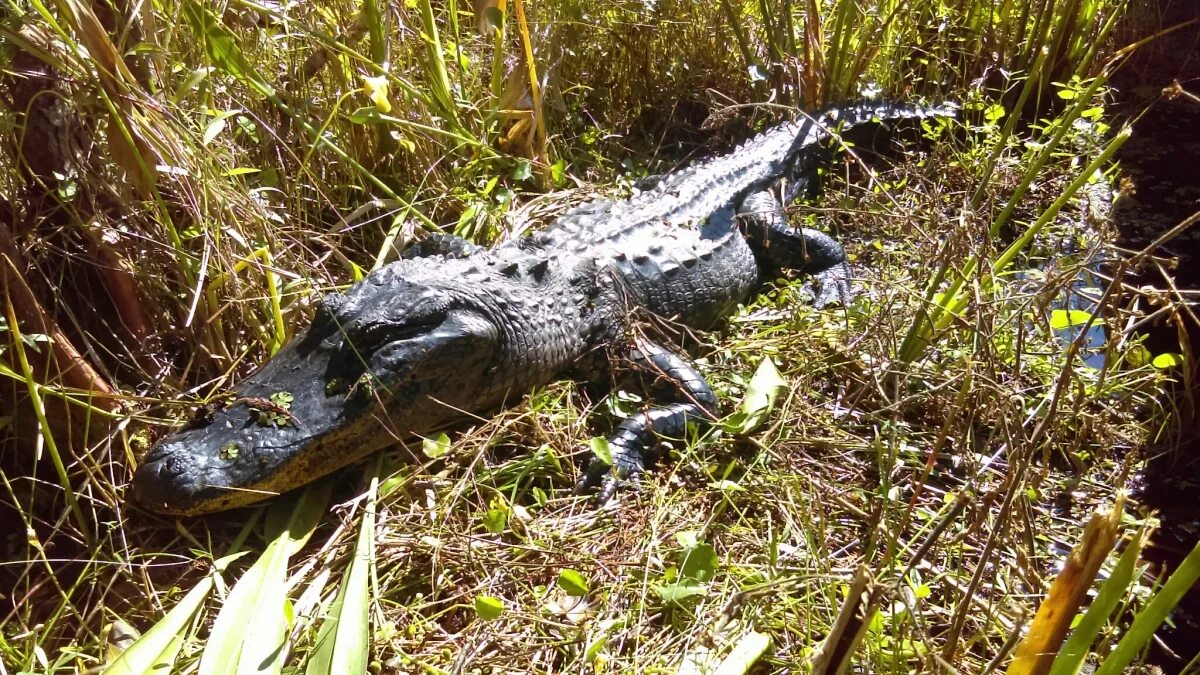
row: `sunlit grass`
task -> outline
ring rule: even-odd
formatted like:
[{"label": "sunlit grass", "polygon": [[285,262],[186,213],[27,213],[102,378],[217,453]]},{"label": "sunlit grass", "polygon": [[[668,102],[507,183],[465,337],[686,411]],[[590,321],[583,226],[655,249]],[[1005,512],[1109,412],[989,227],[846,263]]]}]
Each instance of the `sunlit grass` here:
[{"label": "sunlit grass", "polygon": [[[114,32],[83,2],[27,3],[0,33],[29,63],[52,67],[57,79],[22,105],[53,99],[79,124],[71,158],[45,171],[30,161],[19,110],[6,113],[0,196],[42,229],[17,233],[24,274],[96,373],[69,380],[65,353],[27,325],[13,288],[5,287],[7,336],[0,368],[33,415],[26,473],[2,465],[0,498],[22,521],[9,571],[14,605],[0,629],[0,658],[9,670],[146,672],[157,662],[202,672],[234,672],[236,664],[336,673],[349,654],[377,672],[648,670],[758,663],[784,671],[851,662],[867,672],[1003,667],[1088,512],[1111,498],[1136,466],[1138,445],[1163,431],[1162,391],[1173,370],[1155,367],[1125,326],[1134,301],[1106,295],[1107,367],[1091,370],[1048,327],[1072,267],[1021,280],[1052,233],[1072,237],[1082,194],[1123,137],[1105,135],[1105,66],[1124,3],[1094,0],[944,4],[882,0],[766,0],[689,3],[473,3],[403,3],[157,3]],[[803,108],[873,93],[964,101],[961,120],[927,128],[881,160],[854,148],[830,166],[821,199],[793,210],[795,220],[838,231],[854,257],[862,293],[851,307],[818,313],[807,306],[801,281],[782,280],[692,350],[731,413],[768,356],[787,384],[759,428],[681,443],[635,495],[604,511],[569,496],[578,465],[619,399],[565,381],[533,393],[512,410],[409,452],[383,454],[360,485],[356,468],[295,501],[202,520],[170,521],[128,509],[121,492],[139,456],[188,402],[220,390],[274,353],[307,319],[313,296],[361,278],[426,229],[441,227],[483,243],[540,225],[568,206],[630,178],[668,170]],[[1108,653],[1123,635],[1120,617],[1098,623],[1095,653]],[[120,390],[126,410],[84,395],[90,382]],[[1097,269],[1104,243],[1071,252],[1079,269]],[[1105,591],[1139,607],[1144,587]]]}]

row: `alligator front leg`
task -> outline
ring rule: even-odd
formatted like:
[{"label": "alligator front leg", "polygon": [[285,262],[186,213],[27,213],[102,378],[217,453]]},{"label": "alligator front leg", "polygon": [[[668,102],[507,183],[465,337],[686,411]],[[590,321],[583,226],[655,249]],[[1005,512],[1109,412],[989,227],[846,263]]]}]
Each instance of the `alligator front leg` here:
[{"label": "alligator front leg", "polygon": [[834,302],[848,304],[852,297],[850,282],[851,274],[843,247],[829,235],[814,229],[791,227],[781,204],[767,190],[749,195],[739,207],[738,212],[744,233],[763,266],[778,269],[794,269],[811,274],[819,284],[813,305],[819,308]]},{"label": "alligator front leg", "polygon": [[626,418],[608,439],[612,460],[611,465],[593,456],[576,487],[577,494],[600,488],[599,503],[607,502],[621,484],[643,472],[650,462],[650,451],[660,438],[684,438],[688,423],[708,424],[716,419],[717,399],[711,387],[702,375],[684,358],[655,343],[641,340],[625,357],[634,367],[655,377],[652,393],[668,392],[682,401],[653,407]]}]

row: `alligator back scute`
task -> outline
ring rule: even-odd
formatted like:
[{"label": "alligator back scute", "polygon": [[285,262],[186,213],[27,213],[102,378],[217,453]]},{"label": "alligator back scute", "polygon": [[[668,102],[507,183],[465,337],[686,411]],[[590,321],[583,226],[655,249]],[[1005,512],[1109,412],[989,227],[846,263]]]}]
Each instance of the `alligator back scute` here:
[{"label": "alligator back scute", "polygon": [[609,244],[606,253],[626,286],[631,289],[641,307],[654,314],[694,328],[707,328],[728,314],[750,294],[758,279],[758,267],[748,243],[738,230],[732,209],[719,209],[698,228],[665,228],[644,236],[618,240]]}]

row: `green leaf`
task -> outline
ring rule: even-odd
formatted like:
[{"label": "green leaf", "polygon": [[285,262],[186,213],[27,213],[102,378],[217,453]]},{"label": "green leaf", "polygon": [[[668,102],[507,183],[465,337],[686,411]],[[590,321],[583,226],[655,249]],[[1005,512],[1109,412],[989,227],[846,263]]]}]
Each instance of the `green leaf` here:
[{"label": "green leaf", "polygon": [[532,177],[532,164],[530,160],[526,159],[519,159],[514,168],[512,174],[512,178],[517,181],[525,181]]},{"label": "green leaf", "polygon": [[275,534],[261,557],[244,573],[231,590],[213,625],[199,665],[199,675],[221,675],[246,671],[258,673],[280,673],[286,653],[286,638],[291,626],[287,616],[286,601],[288,559],[306,543],[319,522],[326,508],[332,484],[328,479],[309,486],[298,498],[281,500],[269,508],[267,519],[267,532]]},{"label": "green leaf", "polygon": [[499,617],[504,611],[504,604],[500,599],[490,596],[477,596],[474,601],[474,606],[477,613],[483,620],[493,620]]},{"label": "green leaf", "polygon": [[385,121],[375,106],[365,106],[344,114],[344,118],[351,123],[362,125],[376,125],[385,123]]},{"label": "green leaf", "polygon": [[1051,311],[1049,323],[1050,327],[1055,330],[1062,330],[1072,326],[1082,325],[1088,323],[1092,318],[1092,314],[1083,310],[1073,309],[1067,310],[1059,309],[1055,309]]},{"label": "green leaf", "polygon": [[715,671],[715,675],[745,675],[763,656],[771,646],[771,639],[769,635],[751,631],[739,639],[733,650],[721,663]]},{"label": "green leaf", "polygon": [[456,232],[470,231],[471,226],[474,222],[479,211],[478,205],[474,204],[470,204],[461,213],[455,228]]},{"label": "green leaf", "polygon": [[316,643],[305,669],[305,675],[333,675],[337,673],[367,673],[369,648],[369,576],[375,565],[374,538],[380,475],[382,471],[383,459],[381,455],[374,464],[353,557],[343,575],[337,596],[332,603],[318,631]]},{"label": "green leaf", "polygon": [[260,173],[261,169],[249,167],[236,167],[223,172],[220,174],[226,177],[234,177],[251,174]]},{"label": "green leaf", "polygon": [[507,512],[499,508],[491,508],[486,513],[483,520],[484,528],[490,533],[495,534],[499,534],[505,531],[507,523]]},{"label": "green leaf", "polygon": [[600,461],[609,466],[613,465],[613,455],[607,438],[598,436],[590,439],[589,444],[590,448],[594,454]]},{"label": "green leaf", "polygon": [[552,184],[557,188],[561,188],[565,186],[566,180],[566,175],[565,168],[566,164],[564,159],[560,159],[553,163],[550,168],[550,175]]},{"label": "green leaf", "polygon": [[705,543],[700,543],[684,551],[680,568],[680,573],[684,577],[703,582],[710,580],[715,573],[718,563],[718,558],[715,550],[711,544]]},{"label": "green leaf", "polygon": [[1183,362],[1183,358],[1181,354],[1173,353],[1163,353],[1154,357],[1151,363],[1156,368],[1162,370],[1169,369],[1182,366]]},{"label": "green leaf", "polygon": [[576,570],[570,569],[564,569],[558,574],[557,584],[561,589],[570,595],[579,597],[587,595],[589,591],[588,584],[584,576]]},{"label": "green leaf", "polygon": [[450,440],[447,434],[443,432],[432,438],[427,438],[422,440],[422,451],[424,455],[431,459],[437,459],[445,455],[450,449],[451,445]]},{"label": "green leaf", "polygon": [[707,595],[707,589],[704,585],[692,582],[684,581],[673,582],[675,583],[663,584],[656,584],[654,589],[664,603],[673,604],[681,604],[686,600],[696,597]]},{"label": "green leaf", "polygon": [[148,673],[174,673],[174,663],[194,617],[215,584],[215,575],[220,573],[233,561],[246,553],[242,552],[215,561],[213,572],[202,579],[159,621],[118,656],[103,672],[107,675],[142,675]]},{"label": "green leaf", "polygon": [[742,435],[750,433],[764,421],[774,406],[780,393],[787,389],[787,383],[770,357],[765,355],[748,386],[746,393],[736,412],[722,422],[722,427],[729,432]]},{"label": "green leaf", "polygon": [[209,122],[202,135],[201,143],[204,147],[208,145],[227,127],[227,117],[219,116]]},{"label": "green leaf", "polygon": [[1132,344],[1124,356],[1132,368],[1137,368],[1146,365],[1152,361],[1152,354],[1147,348],[1140,344]]}]

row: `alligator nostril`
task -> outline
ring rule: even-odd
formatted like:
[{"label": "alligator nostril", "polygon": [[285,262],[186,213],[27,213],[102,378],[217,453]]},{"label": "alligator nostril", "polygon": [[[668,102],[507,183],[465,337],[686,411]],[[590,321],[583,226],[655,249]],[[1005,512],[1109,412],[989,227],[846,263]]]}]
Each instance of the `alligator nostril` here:
[{"label": "alligator nostril", "polygon": [[187,455],[171,445],[158,445],[151,449],[143,459],[137,473],[161,479],[169,479],[181,475],[187,471],[190,464]]},{"label": "alligator nostril", "polygon": [[178,454],[168,456],[159,472],[160,477],[167,478],[171,478],[182,474],[186,472],[188,464],[185,458]]}]

